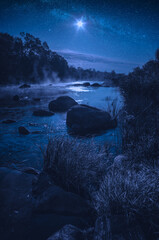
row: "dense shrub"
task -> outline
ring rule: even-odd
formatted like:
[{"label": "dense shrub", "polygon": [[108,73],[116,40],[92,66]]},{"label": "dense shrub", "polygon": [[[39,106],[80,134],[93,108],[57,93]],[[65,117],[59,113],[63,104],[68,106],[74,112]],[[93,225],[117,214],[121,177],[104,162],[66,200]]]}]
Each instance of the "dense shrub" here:
[{"label": "dense shrub", "polygon": [[44,170],[51,175],[56,184],[61,186],[68,191],[72,191],[81,195],[87,195],[89,198],[89,193],[97,189],[110,161],[110,157],[106,152],[104,148],[102,149],[97,146],[93,143],[81,143],[80,141],[72,140],[62,137],[64,138],[57,138],[50,140],[47,149],[44,161]]},{"label": "dense shrub", "polygon": [[129,155],[130,161],[137,162],[143,162],[152,166],[158,165],[159,153],[159,93],[159,61],[151,60],[144,65],[140,68],[138,67],[134,69],[134,71],[120,78],[115,82],[120,88],[125,99],[125,112],[121,118],[122,131],[123,145],[123,152]]},{"label": "dense shrub", "polygon": [[144,164],[133,164],[129,159],[119,165],[114,164],[113,160],[107,152],[103,149],[99,149],[93,142],[87,143],[82,143],[78,140],[73,140],[66,138],[55,138],[50,141],[47,148],[44,165],[44,171],[48,173],[57,185],[59,185],[68,191],[71,191],[81,195],[85,198],[90,200],[91,206],[93,206],[96,213],[96,217],[100,219],[105,215],[113,216],[120,215],[131,225],[133,223],[141,225],[142,228],[149,227],[143,230],[150,235],[145,239],[150,239],[159,229],[158,223],[159,221],[159,206],[158,202],[159,198],[159,170]]},{"label": "dense shrub", "polygon": [[158,202],[159,198],[159,187],[158,183],[159,179],[159,170],[154,170],[153,168],[145,166],[144,163],[140,165],[129,166],[120,166],[120,168],[113,166],[107,171],[106,175],[103,180],[98,191],[92,195],[94,207],[97,212],[97,215],[100,217],[109,213],[110,216],[117,215],[122,215],[129,226],[133,224],[140,226],[145,234],[147,239],[157,239],[158,234],[159,230],[159,206]]}]

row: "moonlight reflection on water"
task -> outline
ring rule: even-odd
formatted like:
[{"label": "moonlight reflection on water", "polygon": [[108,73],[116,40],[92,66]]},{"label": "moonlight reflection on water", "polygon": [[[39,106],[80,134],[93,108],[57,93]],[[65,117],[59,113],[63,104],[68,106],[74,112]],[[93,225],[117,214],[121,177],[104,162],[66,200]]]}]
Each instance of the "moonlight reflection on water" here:
[{"label": "moonlight reflection on water", "polygon": [[[10,88],[8,87],[2,90],[3,97],[7,96],[7,102],[9,102],[13,94],[18,94],[24,105],[20,106],[15,102],[15,106],[5,107],[1,105],[1,115],[0,120],[9,119],[13,119],[17,121],[12,124],[0,124],[0,143],[1,151],[0,153],[1,165],[10,164],[33,166],[37,168],[40,168],[42,164],[43,160],[40,148],[44,149],[47,146],[48,140],[51,137],[63,135],[68,136],[66,124],[66,113],[57,113],[53,116],[49,117],[36,117],[32,115],[33,111],[40,109],[48,110],[48,103],[55,98],[62,95],[67,95],[73,98],[80,104],[85,104],[105,110],[107,109],[107,105],[112,103],[116,98],[117,102],[117,106],[120,110],[123,105],[123,100],[118,88],[110,87],[101,87],[97,88],[80,86],[73,86],[76,84],[82,84],[82,82],[61,83],[50,85],[37,85],[33,86],[29,89],[20,89],[17,87]],[[112,146],[120,145],[121,141],[119,127],[106,131],[104,134],[94,137],[94,141],[100,144],[101,142],[108,143]],[[20,136],[18,132],[18,126],[24,126],[31,132],[37,132],[27,135],[29,136]],[[33,101],[33,98],[37,98],[41,98],[39,102]],[[84,141],[90,141],[90,139],[84,139]]]}]

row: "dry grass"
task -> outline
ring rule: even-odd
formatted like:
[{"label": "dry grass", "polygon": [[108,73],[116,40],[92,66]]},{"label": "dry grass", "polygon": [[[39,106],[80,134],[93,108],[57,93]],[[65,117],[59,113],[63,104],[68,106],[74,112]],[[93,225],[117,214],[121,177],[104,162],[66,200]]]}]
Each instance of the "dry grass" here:
[{"label": "dry grass", "polygon": [[88,196],[90,192],[94,191],[99,185],[102,178],[107,168],[109,161],[108,154],[106,153],[104,148],[102,149],[97,146],[93,142],[89,143],[82,143],[78,141],[74,140],[70,140],[69,138],[64,138],[58,137],[60,138],[51,139],[48,145],[45,157],[44,166],[44,170],[50,174],[54,180],[56,184],[61,186],[68,191],[72,191],[81,195],[86,195]]},{"label": "dry grass", "polygon": [[145,221],[147,225],[155,231],[159,231],[159,184],[159,169],[155,170],[142,164],[137,166],[132,167],[124,166],[119,168],[112,166],[107,173],[102,182],[98,191],[92,195],[94,208],[96,209],[98,215],[101,216],[109,211],[112,215],[120,214],[124,215],[127,219],[128,223],[129,221],[134,220],[140,219],[142,225]]},{"label": "dry grass", "polygon": [[108,112],[112,118],[112,119],[116,119],[118,117],[120,110],[119,111],[118,100],[116,99],[112,100],[114,101],[110,101],[108,100],[110,99],[106,98],[107,105],[106,106],[106,112]]},{"label": "dry grass", "polygon": [[116,215],[121,214],[125,216],[128,222],[134,221],[138,222],[139,219],[141,225],[147,224],[146,226],[150,227],[152,233],[159,232],[159,170],[143,164],[132,164],[132,162],[126,162],[119,166],[118,167],[112,164],[112,160],[107,152],[103,149],[101,149],[93,143],[82,143],[78,141],[60,137],[60,138],[51,139],[48,145],[45,157],[44,165],[44,169],[52,178],[56,184],[62,187],[66,190],[79,194],[87,199],[90,199],[98,217],[102,216],[106,214]]}]

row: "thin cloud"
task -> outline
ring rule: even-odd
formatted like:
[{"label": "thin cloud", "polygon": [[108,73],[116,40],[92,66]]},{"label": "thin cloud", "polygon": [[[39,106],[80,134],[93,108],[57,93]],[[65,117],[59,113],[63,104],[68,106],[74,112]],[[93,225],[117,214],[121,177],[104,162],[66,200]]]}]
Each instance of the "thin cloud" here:
[{"label": "thin cloud", "polygon": [[64,57],[68,61],[69,65],[71,65],[77,67],[81,67],[85,69],[88,68],[93,68],[97,70],[104,71],[110,71],[115,70],[115,71],[120,73],[122,72],[127,73],[137,66],[141,66],[142,65],[141,63],[137,63],[121,61],[114,59],[104,57],[93,54],[86,54],[74,51],[67,49],[63,50],[57,50],[56,52]]}]

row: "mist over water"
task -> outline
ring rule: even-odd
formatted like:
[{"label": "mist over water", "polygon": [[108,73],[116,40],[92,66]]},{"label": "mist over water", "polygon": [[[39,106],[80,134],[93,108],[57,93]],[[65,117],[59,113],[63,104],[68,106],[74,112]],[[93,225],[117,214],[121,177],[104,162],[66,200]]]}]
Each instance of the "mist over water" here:
[{"label": "mist over water", "polygon": [[[34,110],[41,109],[48,110],[48,103],[59,96],[66,95],[70,96],[80,104],[86,104],[106,111],[113,101],[116,101],[117,110],[121,109],[123,105],[123,99],[118,88],[114,87],[99,87],[99,88],[79,86],[78,84],[84,83],[80,81],[78,82],[72,82],[48,84],[36,85],[32,85],[31,88],[21,89],[18,86],[6,87],[0,89],[1,100],[0,109],[1,112],[0,121],[7,119],[15,120],[17,122],[10,124],[4,124],[0,123],[0,143],[1,151],[0,153],[1,165],[11,165],[16,167],[21,166],[30,166],[38,168],[42,168],[43,159],[42,150],[45,150],[50,137],[61,136],[67,136],[72,137],[67,134],[66,117],[66,113],[57,113],[50,117],[36,117],[32,115]],[[119,126],[115,129],[109,130],[103,134],[98,136],[94,136],[93,140],[97,143],[106,143],[110,145],[113,152],[113,148],[121,144]],[[20,126],[24,126],[31,132],[28,136],[19,135],[18,128]],[[18,95],[20,98],[20,102],[14,102],[12,99],[14,95]],[[85,138],[84,141],[93,141],[89,138]],[[34,98],[40,98],[40,101],[35,101]]]}]

